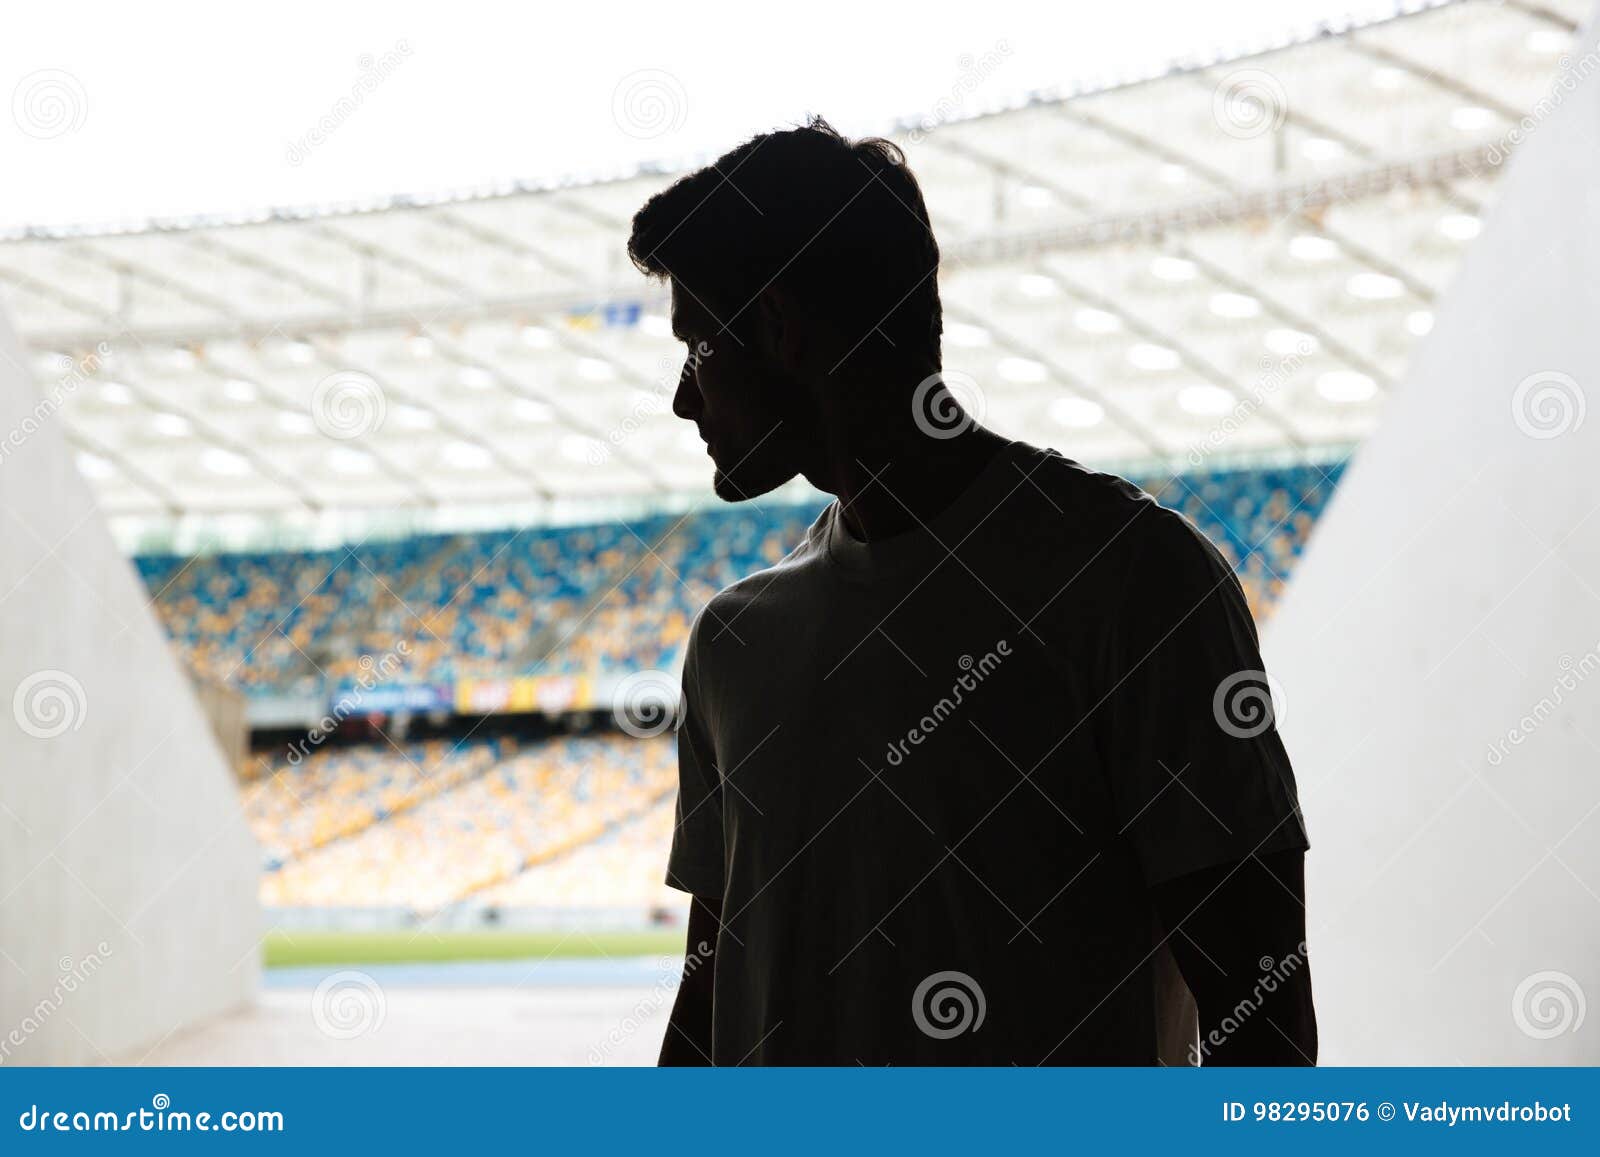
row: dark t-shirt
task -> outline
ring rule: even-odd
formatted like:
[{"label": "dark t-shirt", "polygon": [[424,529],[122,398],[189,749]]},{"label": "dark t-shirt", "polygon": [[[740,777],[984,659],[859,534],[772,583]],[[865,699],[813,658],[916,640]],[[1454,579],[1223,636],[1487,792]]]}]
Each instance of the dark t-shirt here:
[{"label": "dark t-shirt", "polygon": [[1173,990],[1159,981],[1161,936],[1148,887],[1186,873],[1262,853],[1307,847],[1289,762],[1270,720],[1255,629],[1232,570],[1193,526],[1128,483],[1019,442],[999,452],[964,495],[923,528],[869,545],[851,537],[831,504],[784,562],[721,591],[696,620],[685,661],[678,817],[667,882],[721,902],[723,925],[714,953],[713,1060],[719,1064],[1152,1064],[1158,1059],[1157,1028]]}]

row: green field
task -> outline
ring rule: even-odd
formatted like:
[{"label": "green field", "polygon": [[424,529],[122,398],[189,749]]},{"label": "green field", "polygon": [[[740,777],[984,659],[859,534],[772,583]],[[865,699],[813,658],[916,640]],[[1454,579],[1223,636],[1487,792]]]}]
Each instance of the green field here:
[{"label": "green field", "polygon": [[597,931],[544,932],[512,931],[457,931],[433,932],[422,930],[368,932],[279,931],[269,934],[264,945],[264,963],[268,967],[521,959],[559,959],[628,957],[682,954],[685,934],[680,928],[631,932]]}]

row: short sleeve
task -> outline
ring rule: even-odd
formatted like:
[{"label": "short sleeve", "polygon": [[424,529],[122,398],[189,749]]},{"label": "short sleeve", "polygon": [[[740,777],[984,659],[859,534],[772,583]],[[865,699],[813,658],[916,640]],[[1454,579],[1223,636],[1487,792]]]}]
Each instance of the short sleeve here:
[{"label": "short sleeve", "polygon": [[674,831],[665,881],[671,887],[706,899],[721,898],[724,889],[725,867],[721,783],[714,750],[706,727],[705,704],[700,690],[695,651],[698,632],[691,630],[683,676],[683,711],[677,734],[679,782]]},{"label": "short sleeve", "polygon": [[1290,761],[1277,731],[1271,688],[1263,668],[1256,630],[1237,578],[1215,548],[1181,516],[1164,511],[1148,527],[1125,580],[1119,607],[1108,624],[1104,677],[1109,681],[1101,716],[1100,746],[1108,764],[1111,793],[1121,833],[1132,842],[1150,885],[1261,853],[1308,848]]}]

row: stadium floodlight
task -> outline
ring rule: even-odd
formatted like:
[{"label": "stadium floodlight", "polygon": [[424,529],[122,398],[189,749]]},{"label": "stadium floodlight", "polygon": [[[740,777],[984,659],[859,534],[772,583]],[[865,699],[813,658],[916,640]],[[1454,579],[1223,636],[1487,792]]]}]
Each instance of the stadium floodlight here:
[{"label": "stadium floodlight", "polygon": [[990,345],[991,336],[988,330],[980,326],[958,322],[954,322],[945,326],[944,335],[953,345],[972,348]]},{"label": "stadium floodlight", "polygon": [[1120,319],[1114,314],[1106,310],[1085,307],[1074,312],[1074,322],[1080,330],[1093,334],[1107,334],[1117,332],[1122,328]]},{"label": "stadium floodlight", "polygon": [[1316,385],[1317,393],[1328,401],[1342,404],[1364,401],[1374,396],[1377,390],[1376,383],[1370,376],[1356,371],[1344,370],[1331,370],[1319,375]]},{"label": "stadium floodlight", "polygon": [[1481,230],[1481,221],[1476,215],[1464,213],[1447,214],[1438,221],[1439,232],[1451,240],[1464,242],[1476,238]]},{"label": "stadium floodlight", "polygon": [[1178,368],[1182,361],[1180,353],[1168,347],[1148,342],[1139,342],[1131,346],[1128,351],[1128,361],[1138,369],[1155,372],[1169,371]]},{"label": "stadium floodlight", "polygon": [[1234,404],[1234,399],[1232,394],[1218,386],[1207,384],[1198,384],[1183,388],[1178,394],[1178,405],[1185,411],[1195,415],[1212,416],[1227,412]]},{"label": "stadium floodlight", "polygon": [[152,428],[162,435],[170,437],[180,437],[187,436],[192,430],[191,423],[185,418],[180,415],[169,412],[159,412],[152,417],[151,424]]},{"label": "stadium floodlight", "polygon": [[1289,246],[1290,255],[1298,260],[1316,262],[1332,260],[1339,255],[1339,246],[1332,239],[1312,234],[1300,234],[1291,239]]},{"label": "stadium floodlight", "polygon": [[1152,260],[1150,267],[1151,273],[1160,280],[1179,282],[1194,280],[1198,275],[1198,270],[1194,263],[1185,259],[1168,256],[1158,256]]},{"label": "stadium floodlight", "polygon": [[1097,425],[1103,420],[1104,410],[1100,404],[1088,399],[1073,397],[1057,398],[1050,404],[1049,411],[1051,417],[1062,425],[1074,428],[1087,428]]},{"label": "stadium floodlight", "polygon": [[1288,327],[1279,327],[1269,330],[1264,336],[1264,343],[1269,352],[1284,357],[1295,355],[1308,355],[1316,351],[1321,343],[1312,335]]},{"label": "stadium floodlight", "polygon": [[1495,116],[1491,110],[1478,106],[1464,106],[1456,109],[1451,113],[1450,122],[1453,127],[1462,132],[1480,132],[1490,127],[1494,122]]},{"label": "stadium floodlight", "polygon": [[1230,319],[1247,319],[1259,316],[1262,308],[1259,299],[1246,294],[1231,292],[1222,292],[1212,296],[1209,303],[1211,311],[1218,316]]},{"label": "stadium floodlight", "polygon": [[255,384],[245,379],[233,378],[227,380],[223,386],[223,394],[230,400],[243,403],[254,401],[259,394]]},{"label": "stadium floodlight", "polygon": [[1352,296],[1365,300],[1390,300],[1403,296],[1405,289],[1403,283],[1396,278],[1388,275],[1371,272],[1363,272],[1352,275],[1347,282],[1347,290]]},{"label": "stadium floodlight", "polygon": [[549,404],[528,398],[517,398],[513,403],[512,409],[515,416],[523,421],[534,422],[549,422],[553,416],[553,412]]},{"label": "stadium floodlight", "polygon": [[1339,142],[1330,138],[1318,137],[1311,137],[1302,142],[1300,152],[1305,159],[1316,162],[1327,162],[1341,159],[1345,154],[1345,149]]},{"label": "stadium floodlight", "polygon": [[1026,383],[1034,383],[1044,381],[1048,375],[1048,371],[1044,364],[1032,359],[1020,357],[1007,357],[1000,360],[997,368],[1000,375],[1010,381]]},{"label": "stadium floodlight", "polygon": [[215,447],[208,447],[202,452],[200,461],[203,468],[210,473],[229,476],[236,476],[248,473],[250,468],[247,459],[238,454]]},{"label": "stadium floodlight", "polygon": [[1417,337],[1425,336],[1433,329],[1434,316],[1431,310],[1416,310],[1408,315],[1406,324],[1408,332]]},{"label": "stadium floodlight", "polygon": [[1047,276],[1039,274],[1026,274],[1019,279],[1019,287],[1023,295],[1034,298],[1043,298],[1053,296],[1058,292],[1059,287],[1055,280]]},{"label": "stadium floodlight", "polygon": [[354,475],[370,473],[375,466],[370,454],[347,447],[335,447],[326,457],[331,468],[340,473]]},{"label": "stadium floodlight", "polygon": [[111,462],[101,456],[83,451],[76,456],[76,460],[79,470],[87,477],[98,479],[105,479],[114,475],[115,469]]}]

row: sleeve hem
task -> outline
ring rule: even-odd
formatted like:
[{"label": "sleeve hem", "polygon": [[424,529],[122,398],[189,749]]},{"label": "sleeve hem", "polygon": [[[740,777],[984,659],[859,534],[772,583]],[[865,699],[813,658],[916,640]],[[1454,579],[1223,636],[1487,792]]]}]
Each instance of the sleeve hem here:
[{"label": "sleeve hem", "polygon": [[673,889],[708,899],[721,899],[723,892],[723,869],[721,864],[697,864],[669,865],[664,882]]},{"label": "sleeve hem", "polygon": [[1297,850],[1306,852],[1310,846],[1302,823],[1297,816],[1293,823],[1285,823],[1261,841],[1244,850],[1233,844],[1215,843],[1191,849],[1188,855],[1156,857],[1141,854],[1140,859],[1144,868],[1147,888],[1157,886],[1186,875],[1246,859],[1253,855]]}]

